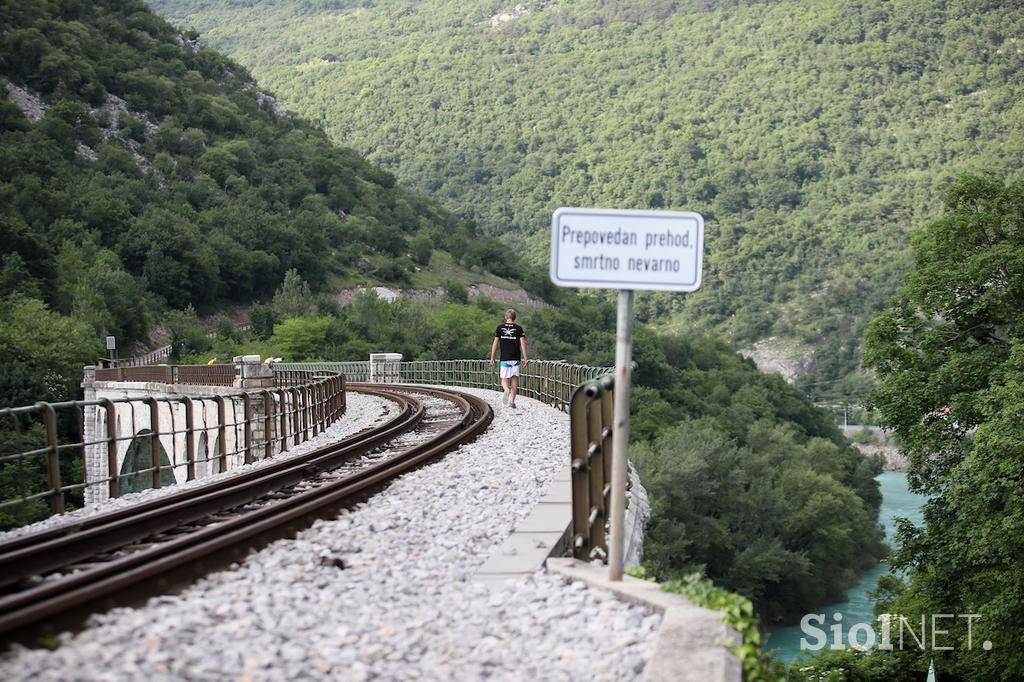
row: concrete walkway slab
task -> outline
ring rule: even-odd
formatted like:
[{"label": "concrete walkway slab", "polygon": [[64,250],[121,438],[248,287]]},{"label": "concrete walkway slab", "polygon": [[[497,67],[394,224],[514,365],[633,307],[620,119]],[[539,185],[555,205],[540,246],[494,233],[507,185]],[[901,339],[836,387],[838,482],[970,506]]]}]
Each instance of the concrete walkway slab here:
[{"label": "concrete walkway slab", "polygon": [[510,578],[530,575],[543,567],[546,559],[563,553],[568,544],[571,521],[571,500],[570,469],[568,465],[555,476],[546,494],[530,513],[516,527],[512,534],[496,549],[474,575],[474,581],[489,585],[499,584]]}]

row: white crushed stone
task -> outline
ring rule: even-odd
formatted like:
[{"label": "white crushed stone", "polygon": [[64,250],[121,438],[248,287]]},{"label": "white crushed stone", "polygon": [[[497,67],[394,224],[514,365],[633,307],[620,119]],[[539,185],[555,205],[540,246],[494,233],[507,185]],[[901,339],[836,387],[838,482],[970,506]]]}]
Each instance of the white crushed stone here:
[{"label": "white crushed stone", "polygon": [[290,447],[288,451],[276,455],[272,458],[233,468],[226,472],[212,475],[158,489],[149,489],[109,499],[97,505],[92,505],[60,515],[55,515],[34,523],[0,533],[0,542],[27,534],[72,525],[90,517],[171,494],[205,485],[213,481],[236,476],[267,465],[301,455],[371,427],[386,417],[385,410],[391,410],[389,417],[395,414],[395,403],[378,397],[348,391],[346,399],[346,412],[339,421],[308,441]]},{"label": "white crushed stone", "polygon": [[98,160],[98,154],[91,148],[79,141],[76,148],[76,155],[81,158],[92,161]]},{"label": "white crushed stone", "polygon": [[497,412],[492,426],[473,443],[398,479],[380,494],[331,520],[320,520],[292,540],[277,541],[228,570],[209,575],[179,595],[154,598],[139,610],[122,608],[90,618],[89,627],[77,635],[62,634],[57,651],[13,649],[0,658],[0,679],[37,681],[118,680],[399,680],[633,680],[640,676],[661,616],[614,599],[612,595],[541,573],[491,588],[472,581],[471,575],[539,499],[568,456],[568,426],[561,413],[534,400],[520,398],[518,411],[501,405],[499,392],[459,389],[486,397]]},{"label": "white crushed stone", "polygon": [[4,81],[7,93],[7,99],[15,104],[19,107],[30,122],[35,123],[42,119],[48,107],[38,94],[26,88],[20,87],[9,81]]}]

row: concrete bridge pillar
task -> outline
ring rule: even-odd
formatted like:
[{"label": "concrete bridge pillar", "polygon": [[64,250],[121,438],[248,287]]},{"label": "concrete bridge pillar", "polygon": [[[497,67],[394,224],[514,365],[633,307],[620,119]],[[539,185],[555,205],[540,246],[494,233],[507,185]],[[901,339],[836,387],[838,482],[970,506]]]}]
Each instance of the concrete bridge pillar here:
[{"label": "concrete bridge pillar", "polygon": [[400,380],[400,363],[403,356],[399,353],[371,353],[369,361],[369,381],[372,383],[398,383]]},{"label": "concrete bridge pillar", "polygon": [[273,371],[270,365],[261,363],[261,356],[257,355],[234,356],[235,374],[234,388],[253,389],[272,388],[276,385]]},{"label": "concrete bridge pillar", "polygon": [[[86,446],[86,464],[85,479],[87,483],[101,480],[106,477],[107,443],[100,436],[106,433],[105,412],[94,406],[88,406],[83,409],[83,442],[94,444]],[[85,401],[95,401],[97,397],[95,385],[97,366],[85,366],[82,385]],[[84,502],[86,506],[97,504],[109,497],[106,486],[87,485],[84,491]],[[101,417],[104,421],[101,425]]]},{"label": "concrete bridge pillar", "polygon": [[[234,356],[236,375],[234,383],[235,388],[248,390],[259,389],[270,389],[276,387],[276,380],[271,365],[261,363],[261,355]],[[276,420],[271,420],[269,434],[266,427],[268,407],[262,395],[253,394],[247,403],[253,419],[250,429],[252,443],[266,443],[268,439],[273,439],[275,435]],[[265,448],[254,449],[252,455],[254,460],[261,459],[266,455]]]}]

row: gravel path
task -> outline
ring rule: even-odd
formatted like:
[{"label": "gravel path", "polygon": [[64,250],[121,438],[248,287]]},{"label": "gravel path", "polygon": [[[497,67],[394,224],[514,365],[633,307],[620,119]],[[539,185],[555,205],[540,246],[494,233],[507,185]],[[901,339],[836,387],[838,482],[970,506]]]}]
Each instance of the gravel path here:
[{"label": "gravel path", "polygon": [[373,426],[395,414],[395,403],[378,397],[351,392],[346,397],[346,412],[339,421],[314,438],[291,447],[286,453],[278,454],[268,460],[262,460],[239,466],[221,474],[201,478],[158,489],[149,489],[109,499],[98,505],[90,506],[60,515],[52,516],[38,522],[0,533],[0,541],[43,530],[72,525],[92,516],[178,492],[202,486],[216,479],[229,478],[266,465],[303,454]]},{"label": "gravel path", "polygon": [[13,680],[368,680],[638,680],[660,617],[601,592],[540,573],[492,589],[470,581],[472,574],[541,495],[566,458],[569,426],[556,410],[522,397],[516,412],[501,405],[498,392],[461,389],[486,397],[497,411],[494,423],[476,442],[399,479],[379,495],[332,520],[318,522],[294,539],[275,542],[231,569],[209,576],[179,595],[156,598],[140,609],[120,609],[91,618],[90,627],[73,637],[64,634],[56,652],[16,648],[0,659],[0,679]]}]

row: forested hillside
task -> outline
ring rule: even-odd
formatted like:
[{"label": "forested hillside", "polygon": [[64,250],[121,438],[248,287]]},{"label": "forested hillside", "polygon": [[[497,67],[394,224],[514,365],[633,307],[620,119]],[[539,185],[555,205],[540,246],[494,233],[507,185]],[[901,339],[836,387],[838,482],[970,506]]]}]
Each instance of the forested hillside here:
[{"label": "forested hillside", "polygon": [[428,200],[396,187],[394,177],[347,148],[332,144],[319,129],[287,112],[259,89],[244,68],[180,33],[139,1],[39,2],[0,4],[0,269],[0,328],[8,361],[0,374],[0,403],[63,397],[77,383],[82,364],[95,361],[103,334],[117,335],[122,348],[145,336],[148,325],[172,310],[192,306],[204,313],[230,302],[247,302],[271,296],[290,268],[299,271],[314,291],[339,280],[404,281],[431,260],[432,249],[447,249],[466,264],[502,266],[514,259],[474,239],[473,228]]},{"label": "forested hillside", "polygon": [[936,216],[944,186],[964,171],[1018,172],[1024,148],[1024,88],[1021,80],[1024,16],[1017,2],[908,0],[847,2],[652,0],[624,3],[587,0],[482,1],[342,0],[155,0],[153,7],[239,59],[291,107],[323,125],[331,137],[395,172],[402,184],[428,193],[461,215],[471,216],[491,234],[531,236],[532,257],[543,259],[551,210],[560,205],[685,208],[702,212],[708,219],[705,289],[694,296],[641,296],[641,314],[728,333],[736,344],[775,334],[817,347],[817,367],[803,379],[817,394],[857,365],[863,326],[893,292],[909,263],[907,230]]},{"label": "forested hillside", "polygon": [[[519,277],[532,289],[545,290],[543,277],[523,267],[517,249],[506,249],[428,200],[396,186],[393,176],[327,139],[319,129],[280,108],[240,66],[165,23],[135,0],[106,0],[98,3],[50,2],[0,6],[0,61],[5,99],[0,100],[0,343],[7,355],[0,367],[0,407],[75,396],[83,364],[94,362],[106,333],[125,341],[142,338],[155,319],[168,326],[175,360],[197,363],[250,351],[303,359],[363,359],[370,351],[398,351],[413,359],[479,357],[487,352],[503,307],[489,300],[468,302],[464,286],[450,282],[444,302],[403,300],[390,304],[366,292],[342,309],[333,295],[340,280],[415,281],[431,264]],[[664,333],[642,325],[636,333],[633,437],[656,514],[648,543],[651,573],[659,578],[681,577],[697,571],[751,597],[765,616],[782,619],[836,596],[879,556],[877,461],[865,459],[842,437],[827,415],[778,377],[761,374],[719,339]],[[611,364],[615,310],[598,296],[568,292],[556,306],[524,312],[533,357]],[[226,322],[210,338],[195,316],[233,302],[255,302],[248,331]],[[0,453],[39,437],[42,426],[29,420],[0,432]],[[18,526],[48,513],[42,501],[0,517],[0,527]],[[21,469],[0,463],[0,488],[10,490]],[[44,467],[37,461],[29,494],[45,489]],[[66,481],[81,475],[80,460],[68,460]]]}]

